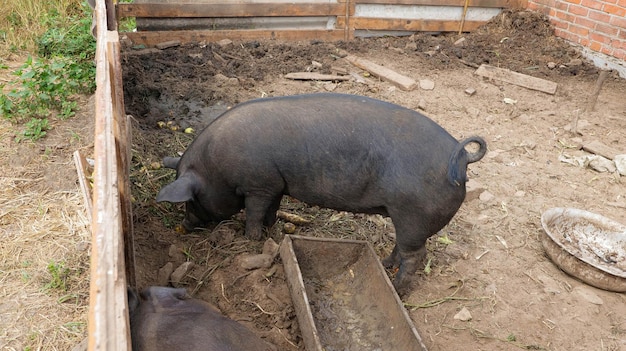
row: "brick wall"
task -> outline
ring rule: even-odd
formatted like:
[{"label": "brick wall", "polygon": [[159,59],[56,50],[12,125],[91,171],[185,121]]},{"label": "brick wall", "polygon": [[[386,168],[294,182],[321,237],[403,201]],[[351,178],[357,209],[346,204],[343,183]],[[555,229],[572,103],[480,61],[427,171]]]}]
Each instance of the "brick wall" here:
[{"label": "brick wall", "polygon": [[609,55],[621,60],[626,60],[626,0],[528,0],[528,8],[546,14],[555,27],[555,35],[589,48],[594,51]]}]

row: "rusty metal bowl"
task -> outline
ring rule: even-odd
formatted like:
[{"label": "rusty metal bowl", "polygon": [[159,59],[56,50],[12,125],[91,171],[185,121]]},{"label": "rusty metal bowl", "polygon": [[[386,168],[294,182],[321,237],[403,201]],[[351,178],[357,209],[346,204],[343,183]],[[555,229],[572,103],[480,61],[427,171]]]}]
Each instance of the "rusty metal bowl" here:
[{"label": "rusty metal bowl", "polygon": [[572,208],[552,208],[542,214],[541,221],[546,235],[542,236],[542,244],[548,256],[562,270],[588,284],[601,289],[617,292],[626,292],[626,226],[602,216],[591,212]]}]

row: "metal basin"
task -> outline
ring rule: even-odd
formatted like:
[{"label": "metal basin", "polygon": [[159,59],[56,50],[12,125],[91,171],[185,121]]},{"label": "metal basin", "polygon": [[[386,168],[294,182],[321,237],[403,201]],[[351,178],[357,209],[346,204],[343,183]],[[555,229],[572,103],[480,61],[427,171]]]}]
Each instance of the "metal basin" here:
[{"label": "metal basin", "polygon": [[626,226],[600,215],[587,211],[571,208],[552,208],[542,214],[541,221],[546,235],[542,236],[542,244],[547,254],[554,263],[564,271],[586,283],[601,289],[618,292],[626,292]]}]

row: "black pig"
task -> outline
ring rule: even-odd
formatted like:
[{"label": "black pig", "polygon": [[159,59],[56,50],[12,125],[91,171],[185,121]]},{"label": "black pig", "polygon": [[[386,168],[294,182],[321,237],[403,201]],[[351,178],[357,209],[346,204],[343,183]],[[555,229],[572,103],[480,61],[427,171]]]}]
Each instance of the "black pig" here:
[{"label": "black pig", "polygon": [[[400,266],[394,284],[398,292],[408,287],[409,279],[418,266],[427,238],[436,233],[450,221],[464,200],[467,164],[481,160],[486,152],[486,142],[480,137],[471,137],[459,142],[434,121],[415,111],[396,105],[362,96],[328,93],[322,93],[252,100],[238,105],[218,117],[194,140],[180,159],[167,158],[165,164],[177,168],[177,180],[163,188],[157,196],[157,201],[186,202],[186,216],[182,224],[189,230],[213,220],[225,220],[245,207],[246,213],[246,235],[257,240],[262,236],[262,224],[269,226],[274,224],[282,196],[286,194],[309,204],[340,210],[390,216],[396,229],[396,245],[391,255],[382,262],[387,266]],[[464,147],[471,143],[478,143],[479,149],[471,154]]]},{"label": "black pig", "polygon": [[221,351],[276,351],[275,347],[267,343],[253,333],[248,329],[235,321],[224,316],[206,302],[188,296],[185,289],[178,289],[166,287],[148,287],[141,292],[141,300],[132,290],[128,289],[132,346],[133,351],[174,351],[179,350],[198,351],[202,350]]}]

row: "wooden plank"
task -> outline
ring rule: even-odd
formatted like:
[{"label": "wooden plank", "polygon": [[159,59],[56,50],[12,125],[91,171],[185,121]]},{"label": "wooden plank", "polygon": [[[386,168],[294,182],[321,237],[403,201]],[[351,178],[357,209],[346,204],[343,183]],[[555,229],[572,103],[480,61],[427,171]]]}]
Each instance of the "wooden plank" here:
[{"label": "wooden plank", "polygon": [[475,74],[492,79],[499,80],[533,90],[541,91],[550,94],[555,94],[558,85],[554,82],[530,76],[505,69],[494,67],[489,65],[483,64],[475,71]]},{"label": "wooden plank", "polygon": [[113,131],[113,113],[110,69],[107,59],[107,16],[105,0],[96,0],[95,8],[97,28],[96,61],[95,126],[94,148],[95,154],[92,225],[92,243],[90,273],[90,298],[88,326],[88,349],[102,351],[126,351],[131,349],[127,302],[122,230],[117,172],[116,147]]},{"label": "wooden plank", "polygon": [[410,78],[400,74],[392,70],[369,61],[352,55],[348,55],[344,58],[355,66],[365,70],[382,79],[388,81],[397,86],[401,89],[407,91],[413,90],[417,86],[417,82]]},{"label": "wooden plank", "polygon": [[621,152],[597,140],[595,140],[588,143],[583,144],[583,150],[594,154],[599,155],[612,160],[617,156],[615,155],[626,154],[626,152]]},{"label": "wooden plank", "polygon": [[91,175],[89,172],[88,163],[85,157],[78,150],[74,152],[73,157],[78,175],[79,182],[79,186],[83,195],[84,204],[86,212],[88,218],[90,223],[92,222],[92,207],[91,184],[89,178]]},{"label": "wooden plank", "polygon": [[[396,19],[370,18],[360,17],[351,17],[350,24],[351,29],[360,30],[377,30],[410,31],[448,32],[457,32],[460,26],[460,20],[418,20]],[[487,22],[483,21],[466,21],[464,24],[464,31],[472,31],[476,29]],[[341,27],[345,25],[345,20],[338,18],[337,22],[337,26]]]},{"label": "wooden plank", "polygon": [[117,181],[120,198],[120,208],[122,224],[122,232],[124,240],[124,247],[125,269],[127,283],[132,287],[136,287],[132,210],[130,179],[131,154],[130,147],[130,130],[128,117],[126,115],[124,104],[122,74],[122,68],[120,54],[121,48],[119,40],[119,34],[115,31],[109,31],[107,39],[107,59],[109,66],[113,112],[113,131],[116,145],[117,173],[118,179]]},{"label": "wooden plank", "polygon": [[292,72],[294,73],[289,73],[284,76],[286,79],[299,80],[310,80],[331,81],[346,81],[352,78],[349,76],[322,74],[314,72]]},{"label": "wooden plank", "polygon": [[136,45],[144,45],[148,47],[152,47],[161,42],[172,40],[178,40],[182,43],[196,43],[204,41],[213,42],[224,39],[239,40],[277,39],[282,40],[313,40],[332,41],[343,40],[345,35],[344,29],[328,30],[290,30],[197,30],[175,31],[157,31],[129,32],[124,34]]},{"label": "wooden plank", "polygon": [[[377,4],[400,5],[431,6],[445,6],[462,7],[464,4],[464,0],[352,0],[359,4]],[[526,1],[520,0],[470,0],[468,6],[469,7],[503,8],[522,8]]]},{"label": "wooden plank", "polygon": [[346,8],[345,4],[337,3],[229,3],[207,4],[152,4],[118,3],[117,8],[117,13],[120,18],[126,17],[163,18],[201,18],[224,17],[268,17],[333,16],[345,16],[346,12]]}]

